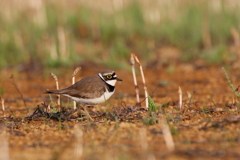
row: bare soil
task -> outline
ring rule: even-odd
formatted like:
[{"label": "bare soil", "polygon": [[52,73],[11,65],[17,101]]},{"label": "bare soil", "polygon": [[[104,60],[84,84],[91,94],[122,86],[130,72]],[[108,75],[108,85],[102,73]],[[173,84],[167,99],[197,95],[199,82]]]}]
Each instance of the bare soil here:
[{"label": "bare soil", "polygon": [[[5,119],[1,110],[0,115],[0,157],[17,160],[20,159],[43,160],[48,159],[87,159],[91,160],[96,159],[140,159],[144,160],[165,159],[240,159],[240,120],[239,107],[236,103],[237,99],[231,91],[228,85],[223,71],[221,66],[209,66],[203,63],[186,64],[182,63],[177,63],[174,65],[168,65],[164,66],[158,65],[145,67],[144,69],[148,90],[157,106],[158,110],[154,117],[165,117],[167,120],[172,133],[175,144],[175,150],[171,153],[166,146],[161,127],[157,120],[155,124],[147,125],[143,123],[143,118],[149,118],[149,113],[144,107],[144,101],[140,107],[135,107],[136,102],[131,70],[116,70],[117,75],[124,81],[117,84],[115,95],[106,103],[88,109],[95,122],[88,121],[80,106],[78,106],[78,110],[74,112],[71,107],[73,103],[69,99],[62,97],[62,107],[66,108],[62,111],[61,120],[53,118],[59,115],[44,115],[42,111],[51,103],[50,96],[42,93],[47,89],[55,89],[55,83],[53,79],[48,73],[54,71],[36,71],[32,70],[23,72],[19,72],[15,70],[7,69],[1,71],[0,86],[4,93],[6,113]],[[59,79],[60,89],[71,85],[71,76],[74,69],[60,69],[57,74]],[[103,67],[84,67],[77,75],[76,79],[78,80],[84,77],[95,74],[104,69]],[[238,79],[240,75],[239,71],[233,69],[228,71],[229,76],[236,87],[239,85]],[[140,90],[141,101],[145,98],[141,78],[139,72],[137,76]],[[183,92],[183,107],[179,110],[178,103],[179,97],[178,92],[179,85]],[[192,98],[188,98],[187,92],[191,94]],[[56,102],[56,97],[52,96],[53,102]],[[15,77],[10,79],[11,74]],[[16,85],[20,92],[17,91]],[[37,111],[37,107],[41,108]]]}]

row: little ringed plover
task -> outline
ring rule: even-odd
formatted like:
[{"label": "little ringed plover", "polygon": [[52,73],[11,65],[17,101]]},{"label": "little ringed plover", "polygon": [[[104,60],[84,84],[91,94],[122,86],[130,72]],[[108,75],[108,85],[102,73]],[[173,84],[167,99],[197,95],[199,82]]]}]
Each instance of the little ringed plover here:
[{"label": "little ringed plover", "polygon": [[51,94],[59,94],[70,98],[78,103],[80,103],[85,106],[90,106],[102,103],[109,99],[113,94],[115,91],[115,85],[117,81],[122,81],[121,79],[117,78],[117,76],[114,71],[108,69],[101,72],[95,75],[90,76],[82,79],[74,84],[66,88],[58,90],[48,90],[44,93]]}]

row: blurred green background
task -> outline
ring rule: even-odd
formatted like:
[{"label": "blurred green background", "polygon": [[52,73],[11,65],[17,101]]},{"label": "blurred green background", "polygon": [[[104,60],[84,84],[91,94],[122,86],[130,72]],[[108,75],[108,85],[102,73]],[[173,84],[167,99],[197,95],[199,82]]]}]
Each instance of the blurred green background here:
[{"label": "blurred green background", "polygon": [[160,61],[165,58],[160,56],[175,52],[178,61],[190,62],[197,59],[202,59],[212,63],[221,63],[235,61],[239,55],[239,40],[240,20],[240,1],[234,0],[155,0],[148,1],[142,0],[102,0],[100,1],[92,0],[26,0],[22,1],[16,0],[0,0],[0,68],[10,67],[14,67],[31,62],[39,64],[45,67],[50,67],[69,66],[86,62],[91,62],[114,68],[123,68],[128,65],[130,52],[133,52],[138,55],[143,63],[147,64],[157,60]]}]

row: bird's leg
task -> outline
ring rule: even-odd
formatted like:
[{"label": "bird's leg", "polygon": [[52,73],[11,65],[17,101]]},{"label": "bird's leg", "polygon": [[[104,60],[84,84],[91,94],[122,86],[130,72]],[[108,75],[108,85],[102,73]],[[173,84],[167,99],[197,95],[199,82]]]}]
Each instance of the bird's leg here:
[{"label": "bird's leg", "polygon": [[90,115],[86,107],[88,107],[84,105],[83,107],[88,119],[93,122],[94,121],[92,117]]}]

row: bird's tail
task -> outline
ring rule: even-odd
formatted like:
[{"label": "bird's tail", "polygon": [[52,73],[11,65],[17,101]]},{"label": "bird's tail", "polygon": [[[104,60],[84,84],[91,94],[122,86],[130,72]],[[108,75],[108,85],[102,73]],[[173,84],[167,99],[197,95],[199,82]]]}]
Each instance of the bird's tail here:
[{"label": "bird's tail", "polygon": [[45,94],[61,94],[60,90],[46,90],[47,91],[43,93]]}]

